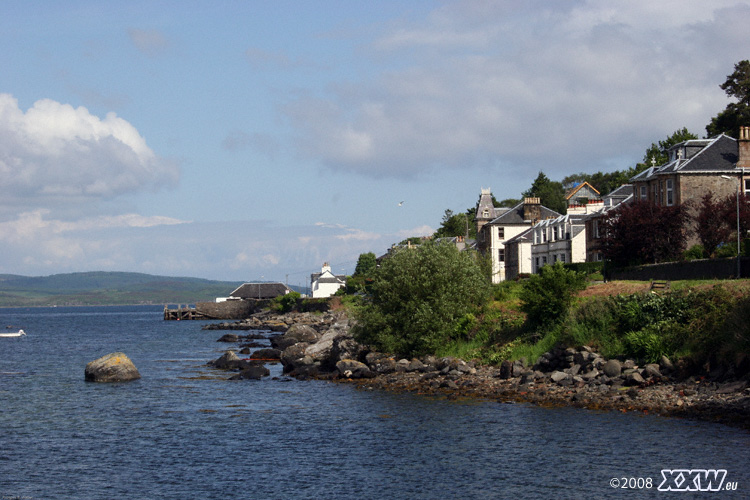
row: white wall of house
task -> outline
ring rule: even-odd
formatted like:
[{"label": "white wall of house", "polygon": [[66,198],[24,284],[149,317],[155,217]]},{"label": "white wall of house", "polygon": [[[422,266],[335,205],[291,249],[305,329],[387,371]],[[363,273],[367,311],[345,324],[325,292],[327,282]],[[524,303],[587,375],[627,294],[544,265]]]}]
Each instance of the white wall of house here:
[{"label": "white wall of house", "polygon": [[484,230],[489,231],[490,239],[489,250],[492,262],[492,283],[499,283],[506,279],[506,264],[507,258],[505,246],[505,242],[517,236],[528,229],[528,226],[514,225],[501,226],[499,225],[490,225]]},{"label": "white wall of house", "polygon": [[586,262],[586,237],[585,226],[581,224],[574,224],[566,215],[555,219],[541,221],[534,227],[533,232],[531,250],[532,272],[537,273],[542,266],[558,262],[567,263]]},{"label": "white wall of house", "polygon": [[311,288],[312,298],[326,298],[332,296],[337,291],[345,285],[345,283],[336,277],[332,272],[330,267],[327,263],[321,268],[321,273],[316,279],[311,282]]}]

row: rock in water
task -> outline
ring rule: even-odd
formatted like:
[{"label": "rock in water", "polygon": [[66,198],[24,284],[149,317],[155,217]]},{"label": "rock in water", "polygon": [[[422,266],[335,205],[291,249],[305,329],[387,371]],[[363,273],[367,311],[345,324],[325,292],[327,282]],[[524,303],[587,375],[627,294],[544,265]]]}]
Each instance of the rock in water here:
[{"label": "rock in water", "polygon": [[101,357],[87,364],[85,368],[85,380],[96,382],[121,382],[140,379],[141,377],[137,369],[129,358],[123,352],[114,352]]}]

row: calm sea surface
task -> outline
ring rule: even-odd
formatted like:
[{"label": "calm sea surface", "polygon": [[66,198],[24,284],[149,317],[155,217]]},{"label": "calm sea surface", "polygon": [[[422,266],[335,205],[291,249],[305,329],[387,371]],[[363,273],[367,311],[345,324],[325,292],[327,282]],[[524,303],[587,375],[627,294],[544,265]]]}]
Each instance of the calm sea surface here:
[{"label": "calm sea surface", "polygon": [[[455,401],[371,391],[320,381],[296,381],[282,376],[280,366],[271,367],[273,377],[258,381],[226,381],[227,375],[205,367],[206,362],[218,357],[228,345],[215,342],[222,332],[200,330],[202,322],[163,322],[161,307],[0,309],[0,327],[24,328],[28,337],[0,339],[0,499],[137,499],[444,498],[750,498],[750,433],[721,425],[638,415],[469,401]],[[724,487],[735,483],[737,491],[672,493],[658,491],[662,469],[727,469]],[[84,367],[88,361],[114,351],[124,351],[138,367],[143,379],[125,384],[84,383]],[[629,478],[642,478],[643,489],[612,488],[611,483]]]}]

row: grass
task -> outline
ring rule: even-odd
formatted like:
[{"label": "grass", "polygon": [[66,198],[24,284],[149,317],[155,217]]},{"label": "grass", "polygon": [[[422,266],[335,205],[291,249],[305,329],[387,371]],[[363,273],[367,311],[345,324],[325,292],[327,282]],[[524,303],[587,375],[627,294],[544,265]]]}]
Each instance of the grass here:
[{"label": "grass", "polygon": [[750,342],[745,310],[750,303],[750,280],[685,280],[672,282],[670,293],[648,294],[648,282],[625,281],[591,285],[575,302],[566,320],[547,327],[542,331],[529,331],[524,324],[518,296],[521,284],[513,282],[496,286],[493,302],[462,339],[454,341],[440,349],[439,356],[454,356],[496,365],[504,360],[526,359],[529,364],[559,343],[573,347],[590,345],[607,357],[634,357],[642,362],[658,360],[662,354],[672,358],[687,357],[699,364],[711,359],[725,363],[741,354],[750,355]]}]

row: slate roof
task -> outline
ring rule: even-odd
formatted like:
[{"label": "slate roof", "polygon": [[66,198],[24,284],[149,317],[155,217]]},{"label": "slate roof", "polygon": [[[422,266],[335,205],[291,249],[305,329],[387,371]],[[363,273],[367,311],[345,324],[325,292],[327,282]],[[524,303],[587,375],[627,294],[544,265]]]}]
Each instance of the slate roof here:
[{"label": "slate roof", "polygon": [[533,239],[532,235],[534,227],[532,227],[524,231],[510,239],[504,242],[506,248],[509,244],[527,242],[531,242]]},{"label": "slate roof", "polygon": [[[670,156],[673,160],[659,167],[651,167],[630,179],[632,181],[645,181],[659,175],[679,173],[721,172],[734,171],[739,158],[737,140],[722,134],[710,140],[696,140],[686,141],[670,148]],[[679,158],[673,153],[684,148],[687,152],[687,158]],[[704,145],[699,151],[692,153],[690,149],[699,147]]]},{"label": "slate roof", "polygon": [[[531,221],[524,220],[524,202],[521,202],[508,210],[490,222],[489,224],[496,225],[527,224]],[[544,206],[540,206],[541,215],[540,220],[559,217],[561,214]]]},{"label": "slate roof", "polygon": [[604,198],[623,197],[627,197],[633,194],[633,184],[624,184],[607,194],[602,197]]},{"label": "slate roof", "polygon": [[287,286],[281,283],[245,283],[233,291],[230,296],[234,298],[249,299],[268,299],[283,295],[291,291]]}]

